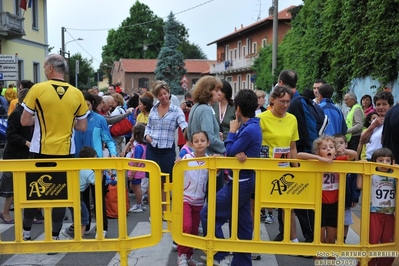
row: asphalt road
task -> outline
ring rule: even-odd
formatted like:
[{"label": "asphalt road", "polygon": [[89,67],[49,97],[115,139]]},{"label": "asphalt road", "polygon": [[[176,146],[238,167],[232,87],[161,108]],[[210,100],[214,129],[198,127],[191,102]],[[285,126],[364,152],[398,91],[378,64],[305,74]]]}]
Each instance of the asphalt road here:
[{"label": "asphalt road", "polygon": [[[70,265],[119,265],[117,253],[109,252],[102,253],[61,253],[50,256],[45,254],[13,255],[0,255],[0,265],[55,265],[59,266]],[[133,250],[129,255],[129,261],[128,265],[145,266],[151,265],[168,266],[177,265],[177,252],[172,250],[172,239],[170,233],[164,233],[162,240],[158,245],[153,247],[142,249]],[[294,256],[289,256],[266,254],[262,254],[260,261],[253,261],[253,266],[280,266],[284,265],[309,266],[314,265],[313,259]],[[128,218],[128,229],[131,235],[137,235],[144,234],[149,232],[149,214],[148,210],[141,213],[129,213]],[[278,230],[277,220],[272,224],[261,224],[261,239],[273,239],[276,235]],[[0,223],[1,238],[3,241],[14,239],[14,225]],[[117,237],[117,219],[109,219],[109,228],[108,237]],[[43,225],[34,225],[32,232],[32,237],[38,239],[43,238]],[[355,243],[359,240],[356,232],[351,229],[347,241]],[[195,258],[200,261],[199,256],[205,254],[199,250],[195,250]],[[64,222],[64,227],[69,226],[72,222],[70,218]],[[95,238],[95,230],[94,229],[86,238]],[[298,228],[299,241],[304,241],[301,234],[300,228]],[[4,199],[0,197],[0,207],[4,203]],[[358,215],[358,206],[353,213]],[[227,231],[227,226],[224,227],[225,231]],[[135,198],[131,198],[132,203]]]}]

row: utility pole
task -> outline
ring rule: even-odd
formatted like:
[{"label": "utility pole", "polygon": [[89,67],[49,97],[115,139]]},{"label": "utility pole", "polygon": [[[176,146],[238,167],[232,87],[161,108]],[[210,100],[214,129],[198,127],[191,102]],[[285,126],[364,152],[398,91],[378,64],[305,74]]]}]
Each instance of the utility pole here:
[{"label": "utility pole", "polygon": [[[272,52],[272,76],[274,77],[277,66],[277,62],[278,44],[278,0],[273,0],[273,33]],[[274,84],[272,84],[272,89],[274,86]]]},{"label": "utility pole", "polygon": [[61,48],[62,54],[61,54],[64,58],[65,56],[65,51],[66,53],[65,48],[65,27],[61,27],[61,46],[62,44]]}]

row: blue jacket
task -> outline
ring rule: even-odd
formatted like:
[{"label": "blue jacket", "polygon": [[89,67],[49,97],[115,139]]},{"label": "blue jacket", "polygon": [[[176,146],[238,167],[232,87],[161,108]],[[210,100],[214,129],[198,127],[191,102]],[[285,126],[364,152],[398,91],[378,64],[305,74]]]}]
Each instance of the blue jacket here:
[{"label": "blue jacket", "polygon": [[329,122],[326,128],[325,133],[327,135],[333,136],[335,134],[341,134],[345,135],[347,131],[347,127],[345,119],[340,109],[339,109],[334,105],[332,100],[329,98],[323,98],[319,105],[323,110],[325,114],[329,118]]},{"label": "blue jacket", "polygon": [[115,144],[110,134],[109,128],[107,123],[104,117],[92,111],[91,110],[87,118],[87,128],[85,132],[75,131],[74,136],[75,144],[76,148],[76,152],[75,156],[78,157],[79,152],[83,146],[89,146],[95,149],[99,158],[103,157],[103,152],[102,145],[103,141],[107,146],[111,155],[117,155],[116,148]]},{"label": "blue jacket", "polygon": [[353,173],[349,173],[346,177],[346,187],[345,204],[345,208],[347,208],[351,207],[352,202],[359,203],[360,191],[357,187],[356,184],[357,177],[358,175]]},{"label": "blue jacket", "polygon": [[[307,103],[307,99],[301,96],[298,91],[295,91],[291,100],[290,105],[287,111],[295,116],[297,120],[299,126],[298,127],[299,139],[296,143],[297,151],[300,152],[306,152],[310,153],[312,151],[313,141],[318,137],[317,132],[317,124],[312,115],[310,111]],[[317,104],[316,106],[321,109]]]},{"label": "blue jacket", "polygon": [[[229,132],[227,139],[225,142],[226,152],[226,156],[233,157],[240,152],[244,152],[248,158],[259,158],[262,140],[262,132],[259,124],[260,120],[258,117],[251,118],[240,127],[236,133]],[[254,170],[241,170],[239,179],[249,178],[255,175]]]}]

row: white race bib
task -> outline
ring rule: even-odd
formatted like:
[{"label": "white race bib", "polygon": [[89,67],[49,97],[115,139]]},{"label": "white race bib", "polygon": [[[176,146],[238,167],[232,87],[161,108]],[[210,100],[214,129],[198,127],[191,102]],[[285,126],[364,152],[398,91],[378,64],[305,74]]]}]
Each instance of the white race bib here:
[{"label": "white race bib", "polygon": [[[373,179],[371,191],[371,206],[376,207],[395,207],[395,189],[394,180],[395,179],[378,176],[373,176]],[[376,180],[376,179],[380,179],[381,180]]]},{"label": "white race bib", "polygon": [[323,179],[322,190],[327,191],[339,190],[339,174],[337,173],[323,173]]},{"label": "white race bib", "polygon": [[[277,147],[273,149],[273,158],[290,159],[290,147]],[[291,165],[287,162],[281,162],[277,165],[280,167],[288,167]]]}]

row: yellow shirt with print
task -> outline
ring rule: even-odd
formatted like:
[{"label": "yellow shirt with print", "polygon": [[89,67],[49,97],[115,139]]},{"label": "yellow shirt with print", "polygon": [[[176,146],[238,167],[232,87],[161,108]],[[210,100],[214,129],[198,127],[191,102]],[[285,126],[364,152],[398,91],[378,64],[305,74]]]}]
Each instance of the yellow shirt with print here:
[{"label": "yellow shirt with print", "polygon": [[75,154],[75,147],[73,137],[73,130],[76,119],[85,119],[88,113],[88,107],[81,91],[66,82],[58,80],[49,80],[34,85],[29,91],[24,100],[23,104],[25,111],[35,115],[34,131],[31,143],[30,151],[34,153],[49,155],[64,155]]},{"label": "yellow shirt with print", "polygon": [[[282,118],[274,116],[272,112],[268,110],[257,115],[260,119],[260,126],[262,130],[262,146],[268,146],[269,154],[269,158],[290,158],[289,149],[292,141],[297,141],[299,138],[297,120],[295,116],[289,113],[286,113],[285,117]],[[288,149],[288,153],[283,151]]]}]

